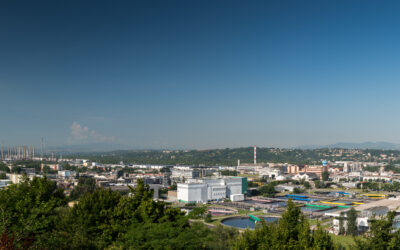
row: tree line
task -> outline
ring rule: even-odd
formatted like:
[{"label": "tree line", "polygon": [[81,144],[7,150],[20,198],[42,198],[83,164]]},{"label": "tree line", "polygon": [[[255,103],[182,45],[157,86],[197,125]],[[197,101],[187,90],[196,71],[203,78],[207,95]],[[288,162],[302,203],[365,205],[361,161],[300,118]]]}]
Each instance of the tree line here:
[{"label": "tree line", "polygon": [[[299,207],[289,199],[286,210],[277,223],[259,224],[255,230],[245,230],[242,234],[235,229],[219,225],[211,229],[198,220],[204,218],[208,223],[213,220],[205,207],[196,207],[188,216],[180,210],[161,201],[153,201],[153,191],[139,179],[136,188],[126,195],[103,188],[94,188],[91,180],[81,180],[77,189],[76,200],[71,204],[69,197],[65,197],[64,190],[57,187],[56,183],[45,178],[34,178],[30,181],[26,176],[21,183],[9,186],[6,190],[0,190],[0,249],[340,249],[340,245],[335,245],[330,236],[319,224],[315,230],[311,230],[309,222],[301,212]],[[400,234],[393,230],[394,213],[390,213],[388,218],[372,221],[371,231],[367,237],[357,241],[356,249],[396,249],[400,242]]]}]

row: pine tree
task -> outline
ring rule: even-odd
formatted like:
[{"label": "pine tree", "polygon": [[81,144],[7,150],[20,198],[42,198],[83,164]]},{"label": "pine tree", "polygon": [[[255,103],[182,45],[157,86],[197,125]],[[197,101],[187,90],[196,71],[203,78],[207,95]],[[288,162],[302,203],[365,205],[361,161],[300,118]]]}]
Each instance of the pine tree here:
[{"label": "pine tree", "polygon": [[350,235],[355,236],[357,233],[357,213],[355,209],[353,208],[351,208],[347,213],[347,233]]},{"label": "pine tree", "polygon": [[344,212],[342,212],[340,213],[339,222],[339,235],[344,235],[346,230],[345,231],[344,222],[345,218],[344,216]]}]

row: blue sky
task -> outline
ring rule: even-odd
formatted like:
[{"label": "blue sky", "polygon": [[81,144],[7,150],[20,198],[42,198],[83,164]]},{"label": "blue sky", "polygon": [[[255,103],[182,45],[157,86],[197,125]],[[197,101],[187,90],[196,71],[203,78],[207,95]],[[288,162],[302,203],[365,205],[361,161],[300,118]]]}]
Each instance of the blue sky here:
[{"label": "blue sky", "polygon": [[399,93],[400,89],[400,28],[399,3],[394,1],[119,1],[0,1],[0,141],[8,145],[38,144],[43,136],[49,145],[80,144],[98,142],[123,144],[135,148],[212,148],[256,145],[281,147],[342,142],[385,141],[400,143]]}]

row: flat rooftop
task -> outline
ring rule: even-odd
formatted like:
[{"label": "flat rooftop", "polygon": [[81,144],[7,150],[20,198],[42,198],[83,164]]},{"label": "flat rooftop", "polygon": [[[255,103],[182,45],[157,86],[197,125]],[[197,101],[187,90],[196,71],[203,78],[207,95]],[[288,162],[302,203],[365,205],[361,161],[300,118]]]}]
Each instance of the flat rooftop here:
[{"label": "flat rooftop", "polygon": [[390,211],[396,210],[394,211],[400,212],[400,199],[381,199],[383,200],[379,200],[364,204],[360,205],[354,208],[358,211],[366,210],[367,209],[378,206],[383,206],[388,207]]},{"label": "flat rooftop", "polygon": [[[388,207],[389,210],[392,211],[400,212],[400,199],[395,198],[397,199],[383,199],[370,202],[365,204],[359,205],[354,207],[355,210],[360,211],[366,210],[375,207],[383,206]],[[349,208],[342,210],[324,214],[326,215],[335,217],[340,216],[340,213],[349,211],[352,208]]]}]

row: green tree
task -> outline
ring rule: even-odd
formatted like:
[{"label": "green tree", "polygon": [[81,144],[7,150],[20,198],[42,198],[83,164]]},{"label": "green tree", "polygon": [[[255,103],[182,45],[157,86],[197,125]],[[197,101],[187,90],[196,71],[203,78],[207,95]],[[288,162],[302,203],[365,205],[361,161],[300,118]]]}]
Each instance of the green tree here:
[{"label": "green tree", "polygon": [[[142,245],[152,246],[148,242],[154,237],[161,237],[159,242],[162,246],[162,240],[166,240],[170,236],[161,234],[157,235],[157,230],[167,230],[163,232],[171,232],[173,228],[186,225],[188,228],[187,217],[178,209],[169,207],[163,202],[153,201],[153,191],[139,178],[136,189],[131,189],[131,193],[126,196],[122,196],[119,192],[114,192],[108,189],[96,189],[93,193],[89,193],[79,198],[78,202],[67,214],[64,221],[60,222],[58,229],[59,233],[59,239],[63,238],[63,241],[59,240],[57,242],[68,242],[68,247],[76,249],[102,249],[112,245],[124,246],[126,248],[132,248],[136,249]],[[68,248],[65,245],[60,248]],[[181,221],[182,224],[177,223]]]},{"label": "green tree", "polygon": [[353,236],[357,234],[357,213],[355,209],[353,208],[351,208],[347,213],[347,232],[349,235],[353,235]]},{"label": "green tree", "polygon": [[41,169],[41,165],[42,163],[41,161],[27,160],[19,160],[21,161],[17,161],[13,162],[13,166],[22,166],[28,168],[34,168],[35,170],[35,172],[39,173]]},{"label": "green tree", "polygon": [[301,212],[299,207],[298,207],[289,199],[286,211],[282,214],[282,218],[279,221],[278,227],[278,231],[281,236],[279,244],[284,248],[288,248],[307,247],[310,245],[310,234],[309,223]]},{"label": "green tree", "polygon": [[324,183],[318,180],[315,180],[314,183],[316,188],[324,188],[325,187]]},{"label": "green tree", "polygon": [[190,212],[188,216],[189,218],[194,219],[198,219],[203,218],[205,214],[207,211],[207,210],[206,206],[202,206],[198,207],[194,207]]},{"label": "green tree", "polygon": [[56,172],[48,166],[47,165],[43,167],[42,172],[46,174],[52,173]]},{"label": "green tree", "polygon": [[220,172],[222,176],[237,176],[237,171],[225,170],[221,170]]},{"label": "green tree", "polygon": [[299,194],[304,192],[306,190],[301,189],[296,187],[296,188],[293,189],[293,194]]},{"label": "green tree", "polygon": [[339,235],[344,235],[346,231],[344,226],[344,222],[346,218],[345,219],[344,212],[342,212],[340,213],[339,222]]},{"label": "green tree", "polygon": [[212,222],[212,216],[210,212],[208,212],[205,218],[205,222],[209,223]]},{"label": "green tree", "polygon": [[86,178],[80,177],[78,181],[78,185],[74,187],[70,194],[70,199],[72,200],[76,200],[80,197],[85,195],[89,193],[93,193],[95,191],[96,187],[96,180],[93,178]]},{"label": "green tree", "polygon": [[67,216],[68,217],[63,226],[71,238],[68,240],[73,248],[103,248],[111,244],[117,237],[119,232],[116,224],[118,221],[115,217],[115,211],[118,207],[121,197],[121,196],[118,192],[114,192],[108,189],[98,189],[92,193],[88,193],[80,198],[78,203],[70,210]]},{"label": "green tree", "polygon": [[[116,244],[116,246],[125,249],[175,249],[179,250],[194,249],[210,249],[212,245],[214,245],[217,240],[216,235],[202,223],[196,222],[190,225],[184,217],[175,222],[153,223],[147,223],[143,224],[139,227],[138,225],[132,225],[128,231]],[[220,248],[221,249],[226,249],[226,245]]]},{"label": "green tree", "polygon": [[322,249],[327,250],[334,249],[334,245],[332,240],[329,234],[325,231],[323,229],[320,225],[318,225],[316,230],[313,233],[313,241],[312,245],[313,245],[312,249]]},{"label": "green tree", "polygon": [[328,171],[324,171],[323,173],[322,171],[322,180],[324,181],[328,181],[329,179],[329,175],[330,175]]},{"label": "green tree", "polygon": [[56,183],[45,178],[40,178],[34,177],[31,182],[26,175],[20,184],[12,185],[7,189],[0,191],[0,231],[15,236],[16,248],[31,246],[35,248],[44,248],[47,244],[58,221],[58,212],[57,208],[66,206],[66,200],[62,189],[57,188]]},{"label": "green tree", "polygon": [[7,173],[10,173],[10,170],[8,166],[2,162],[0,162],[0,171],[3,171]]},{"label": "green tree", "polygon": [[259,189],[259,190],[262,196],[263,195],[265,197],[271,197],[271,198],[275,197],[276,192],[275,189],[275,185],[272,183],[268,183],[270,184],[264,185]]},{"label": "green tree", "polygon": [[7,179],[7,177],[6,173],[0,173],[0,179]]},{"label": "green tree", "polygon": [[239,235],[239,231],[235,228],[231,227],[225,227],[220,224],[215,227],[211,229],[211,235],[215,238],[210,241],[206,243],[209,249],[214,249],[218,250],[219,249],[224,250],[228,248],[233,245]]},{"label": "green tree", "polygon": [[13,166],[11,172],[14,173],[18,173],[18,174],[22,172],[22,167],[20,166]]},{"label": "green tree", "polygon": [[304,184],[303,184],[306,189],[310,189],[311,187],[310,183],[306,181],[305,180]]}]

